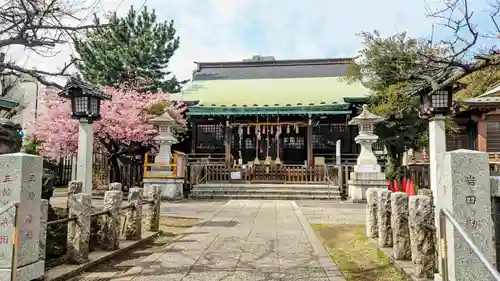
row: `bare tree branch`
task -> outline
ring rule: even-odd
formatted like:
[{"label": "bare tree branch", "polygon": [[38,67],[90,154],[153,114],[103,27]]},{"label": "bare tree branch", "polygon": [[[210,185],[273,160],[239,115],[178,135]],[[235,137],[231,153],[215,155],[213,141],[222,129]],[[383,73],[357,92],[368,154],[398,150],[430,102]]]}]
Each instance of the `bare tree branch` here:
[{"label": "bare tree branch", "polygon": [[[455,85],[459,80],[468,75],[488,67],[495,67],[500,66],[500,54],[496,49],[496,45],[491,45],[485,50],[485,54],[477,56],[478,51],[478,42],[484,38],[499,38],[500,30],[497,20],[500,14],[500,0],[485,0],[490,8],[488,11],[475,11],[470,7],[471,0],[445,0],[440,3],[442,7],[433,11],[428,6],[428,16],[438,20],[439,25],[450,31],[451,39],[438,42],[429,42],[430,45],[434,45],[443,50],[442,52],[419,52],[420,59],[419,63],[422,67],[418,73],[411,73],[412,77],[423,82],[420,86],[428,90],[431,94],[441,90],[444,88]],[[482,30],[487,26],[481,26],[473,20],[479,20],[479,17],[475,18],[476,12],[488,13],[491,23],[491,30],[487,31]],[[429,72],[429,69],[435,70]]]},{"label": "bare tree branch", "polygon": [[[80,11],[78,1],[72,2],[67,2],[75,0],[48,0],[44,1],[34,0],[8,0],[0,9],[0,50],[7,51],[11,50],[13,46],[23,46],[27,52],[34,52],[43,56],[54,56],[57,52],[56,46],[70,43],[81,32],[96,27],[96,25],[82,25],[91,12],[83,19],[77,19],[75,15]],[[12,61],[8,61],[0,60],[0,76],[16,74],[26,74],[31,76],[43,85],[54,87],[61,88],[62,86],[50,81],[49,76],[68,76],[67,70],[75,61],[74,57],[61,71],[48,71],[37,69],[32,69],[21,66]],[[75,23],[72,24],[63,24],[69,20]],[[99,1],[95,1],[92,5],[95,6]],[[84,9],[90,7],[81,7]]]}]

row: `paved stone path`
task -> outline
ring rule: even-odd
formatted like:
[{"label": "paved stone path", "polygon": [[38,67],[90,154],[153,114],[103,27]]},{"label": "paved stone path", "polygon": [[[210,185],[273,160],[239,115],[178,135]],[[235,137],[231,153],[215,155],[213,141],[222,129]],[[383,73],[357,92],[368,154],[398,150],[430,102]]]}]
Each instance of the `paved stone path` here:
[{"label": "paved stone path", "polygon": [[[233,200],[219,207],[211,215],[204,224],[190,230],[187,234],[168,246],[163,250],[152,254],[124,273],[106,277],[114,281],[181,281],[244,281],[287,280],[341,281],[345,280],[315,235],[306,218],[294,201],[251,201]],[[204,206],[209,210],[218,204]]]},{"label": "paved stone path", "polygon": [[300,208],[310,223],[340,224],[365,224],[366,216],[366,204],[356,204],[347,202],[331,201],[317,201],[296,201]]}]

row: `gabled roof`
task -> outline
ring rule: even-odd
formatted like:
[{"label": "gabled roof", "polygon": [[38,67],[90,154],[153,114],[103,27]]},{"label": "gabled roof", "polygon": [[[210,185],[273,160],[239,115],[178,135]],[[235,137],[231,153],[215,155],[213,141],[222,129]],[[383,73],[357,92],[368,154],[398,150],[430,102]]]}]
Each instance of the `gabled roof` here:
[{"label": "gabled roof", "polygon": [[494,107],[500,107],[500,97],[483,97],[479,96],[481,97],[470,98],[462,100],[461,102],[473,108]]},{"label": "gabled roof", "polygon": [[188,115],[223,114],[229,115],[254,114],[297,114],[301,113],[336,114],[340,112],[345,115],[349,108],[349,103],[345,102],[346,98],[363,99],[371,94],[370,90],[359,83],[348,83],[341,78],[348,69],[349,65],[353,62],[353,58],[328,59],[290,60],[274,60],[274,58],[267,58],[263,60],[256,60],[233,62],[204,62],[198,63],[198,68],[193,74],[193,80],[175,99],[194,102],[199,101],[196,106],[191,106]]},{"label": "gabled roof", "polygon": [[355,60],[352,58],[341,58],[337,59],[317,59],[295,60],[256,60],[232,62],[197,62],[198,68],[193,74],[193,81],[206,80],[226,80],[249,79],[269,79],[292,78],[329,77],[339,77],[344,75],[350,65]]},{"label": "gabled roof", "polygon": [[0,108],[9,109],[15,108],[19,106],[21,104],[17,101],[1,97],[0,98]]},{"label": "gabled roof", "polygon": [[482,98],[487,97],[498,96],[500,93],[500,83],[498,83],[492,87],[487,91],[485,93],[478,96],[475,98]]},{"label": "gabled roof", "polygon": [[349,84],[336,77],[317,77],[315,78],[277,79],[221,80],[194,81],[182,92],[182,99],[190,101],[200,101],[198,106],[238,106],[242,107],[263,106],[309,105],[316,105],[344,103],[344,97],[366,97],[371,92],[361,84]]},{"label": "gabled roof", "polygon": [[68,91],[72,88],[76,87],[81,89],[85,95],[92,96],[96,97],[103,100],[111,100],[112,96],[103,92],[101,89],[94,85],[83,81],[75,77],[70,77],[67,83],[64,88],[59,94],[59,96],[65,97],[69,97],[69,95]]}]

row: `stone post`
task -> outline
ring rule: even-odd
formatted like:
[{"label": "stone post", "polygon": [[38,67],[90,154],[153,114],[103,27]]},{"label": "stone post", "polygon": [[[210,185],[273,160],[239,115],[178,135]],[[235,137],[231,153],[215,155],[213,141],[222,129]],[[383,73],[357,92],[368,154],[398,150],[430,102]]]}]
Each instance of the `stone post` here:
[{"label": "stone post", "polygon": [[126,221],[125,236],[127,240],[140,240],[142,233],[142,209],[143,189],[135,187],[129,190],[128,197],[128,203],[133,204],[133,208],[129,208],[126,213]]},{"label": "stone post", "polygon": [[408,194],[404,192],[395,192],[391,194],[391,223],[393,234],[393,255],[396,260],[411,260],[410,235],[408,221],[409,210],[408,209]]},{"label": "stone post", "polygon": [[122,184],[118,182],[113,182],[115,183],[110,183],[109,188],[109,190],[122,191]]},{"label": "stone post", "polygon": [[79,193],[82,193],[83,191],[83,182],[81,181],[73,180],[68,183],[68,196]]},{"label": "stone post", "polygon": [[68,239],[67,245],[68,261],[69,263],[78,264],[85,263],[88,259],[90,238],[91,214],[91,194],[80,193],[70,196],[69,213],[70,217],[76,216],[76,220],[68,223]]},{"label": "stone post", "polygon": [[160,214],[161,195],[160,191],[160,187],[157,185],[151,185],[151,186],[148,192],[148,201],[150,201],[148,211],[146,217],[146,230],[151,231],[155,232],[159,230]]},{"label": "stone post", "polygon": [[92,194],[92,178],[93,148],[93,124],[89,123],[86,119],[81,119],[79,123],[79,138],[78,142],[77,163],[77,179],[83,182],[83,189],[86,194]]},{"label": "stone post", "polygon": [[83,191],[83,182],[81,181],[73,180],[68,183],[68,187],[67,202],[67,209],[69,209],[69,197],[74,194],[82,193]]},{"label": "stone post", "polygon": [[378,226],[378,234],[379,246],[384,248],[393,246],[393,242],[391,222],[391,191],[384,189],[379,189],[377,194],[379,201],[377,218]]},{"label": "stone post", "polygon": [[417,194],[418,192],[418,195],[428,196],[432,198],[433,196],[432,190],[430,189],[418,189]]},{"label": "stone post", "polygon": [[366,233],[367,237],[372,238],[377,238],[378,236],[378,225],[377,221],[378,203],[378,188],[368,188],[366,192],[367,204],[367,208],[366,229]]},{"label": "stone post", "polygon": [[409,197],[409,221],[410,235],[411,253],[414,272],[415,277],[420,278],[434,278],[435,252],[434,236],[435,232],[433,204],[432,197],[418,195]]},{"label": "stone post", "polygon": [[[446,208],[463,228],[482,252],[492,264],[495,264],[495,248],[493,242],[493,224],[491,212],[491,198],[490,175],[488,154],[484,152],[465,150],[456,150],[440,154],[438,160],[438,188],[436,197],[437,208]],[[446,237],[439,237],[442,243],[447,243],[447,266],[449,279],[454,281],[475,280],[494,280],[485,267],[479,260],[459,233],[453,227],[447,220],[446,227]],[[438,256],[442,257],[442,250]]]},{"label": "stone post", "polygon": [[46,243],[47,225],[46,225],[48,218],[48,206],[49,208],[48,200],[42,199],[40,209],[41,209],[40,214],[40,222],[39,243],[39,260],[45,260],[46,252]]},{"label": "stone post", "polygon": [[[41,197],[43,166],[43,157],[21,153],[14,153],[0,155],[0,208],[12,202],[19,202],[20,205],[19,212],[20,231],[18,240],[19,244],[18,248],[17,261],[18,266],[17,273],[17,281],[27,281],[44,276],[44,261],[39,261],[39,251],[40,243],[39,239],[41,210]],[[0,280],[10,280],[13,249],[14,216],[15,208],[11,208],[8,212],[0,214]]]},{"label": "stone post", "polygon": [[104,250],[112,251],[119,249],[120,225],[120,208],[122,204],[123,199],[123,195],[122,191],[114,190],[110,190],[105,192],[104,201],[104,206],[103,210],[109,212],[109,214],[105,216],[104,222],[100,231],[101,237],[101,244]]}]

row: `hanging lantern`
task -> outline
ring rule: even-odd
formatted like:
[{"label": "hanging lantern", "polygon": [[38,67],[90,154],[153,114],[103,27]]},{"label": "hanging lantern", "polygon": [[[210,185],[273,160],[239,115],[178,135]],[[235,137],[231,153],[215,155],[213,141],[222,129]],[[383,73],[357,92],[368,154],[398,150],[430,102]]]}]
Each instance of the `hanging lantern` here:
[{"label": "hanging lantern", "polygon": [[286,132],[286,134],[290,134],[290,125],[287,125]]},{"label": "hanging lantern", "polygon": [[247,126],[247,130],[246,131],[247,135],[250,135],[250,126]]},{"label": "hanging lantern", "polygon": [[294,127],[295,125],[295,133],[298,134],[299,134],[299,128],[295,123]]}]

